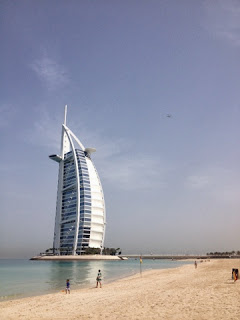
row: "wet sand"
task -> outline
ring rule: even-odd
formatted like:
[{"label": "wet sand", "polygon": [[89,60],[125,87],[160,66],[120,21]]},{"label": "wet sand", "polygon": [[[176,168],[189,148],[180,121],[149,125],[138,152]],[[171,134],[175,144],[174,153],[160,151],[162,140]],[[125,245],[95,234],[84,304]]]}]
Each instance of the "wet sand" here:
[{"label": "wet sand", "polygon": [[110,283],[104,284],[102,289],[91,288],[76,290],[72,290],[70,295],[66,295],[64,292],[3,302],[0,303],[0,320],[8,320],[29,319],[34,320],[47,319],[51,320],[70,319],[136,319],[143,320],[148,319],[201,320],[205,319],[228,320],[240,320],[240,279],[234,283],[231,274],[232,268],[240,268],[240,259],[223,259],[219,260],[204,261],[195,269],[194,264],[182,266],[174,269],[156,270],[147,271],[139,274]]}]

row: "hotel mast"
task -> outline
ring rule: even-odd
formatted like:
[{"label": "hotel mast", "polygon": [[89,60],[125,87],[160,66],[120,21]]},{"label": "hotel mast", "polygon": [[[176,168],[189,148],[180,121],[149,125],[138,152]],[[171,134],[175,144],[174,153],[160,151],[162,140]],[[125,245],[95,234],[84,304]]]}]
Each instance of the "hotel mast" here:
[{"label": "hotel mast", "polygon": [[58,186],[57,195],[54,240],[53,245],[54,253],[62,255],[70,254],[74,255],[84,253],[87,248],[100,248],[102,253],[104,242],[106,218],[105,213],[105,205],[103,191],[99,177],[95,167],[91,159],[91,154],[97,149],[89,148],[85,148],[79,140],[70,129],[66,126],[67,106],[65,106],[64,122],[62,126],[61,155],[50,155],[49,158],[59,163]]}]

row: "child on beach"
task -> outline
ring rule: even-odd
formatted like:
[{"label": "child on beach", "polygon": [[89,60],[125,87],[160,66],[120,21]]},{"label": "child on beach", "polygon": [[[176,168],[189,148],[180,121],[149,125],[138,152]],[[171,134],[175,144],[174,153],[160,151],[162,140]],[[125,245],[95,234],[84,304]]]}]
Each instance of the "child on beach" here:
[{"label": "child on beach", "polygon": [[96,280],[97,281],[96,284],[96,288],[98,288],[98,282],[100,284],[100,288],[102,288],[101,279],[102,281],[101,277],[102,278],[101,270],[98,270],[98,274]]},{"label": "child on beach", "polygon": [[69,293],[70,295],[70,282],[68,278],[66,281],[66,294]]}]

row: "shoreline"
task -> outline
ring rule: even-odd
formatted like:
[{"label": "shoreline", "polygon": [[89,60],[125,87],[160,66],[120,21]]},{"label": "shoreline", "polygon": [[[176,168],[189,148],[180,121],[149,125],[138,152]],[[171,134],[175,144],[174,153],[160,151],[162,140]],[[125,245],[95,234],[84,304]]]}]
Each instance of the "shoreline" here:
[{"label": "shoreline", "polygon": [[[27,298],[34,297],[42,296],[50,294],[56,294],[60,292],[64,287],[64,281],[62,286],[58,288],[52,288],[47,290],[30,291],[24,293],[20,293],[4,295],[0,295],[0,303],[5,302],[12,300],[19,300]],[[103,276],[103,282],[106,284],[112,283],[118,280],[123,279],[134,276],[140,274],[140,268],[138,269],[132,269],[120,270],[124,272],[119,275],[105,275],[105,279]],[[183,261],[183,260],[178,261],[174,261],[168,260],[174,265],[169,265],[166,267],[162,265],[158,268],[149,267],[143,262],[142,269],[142,273],[153,270],[166,270],[180,267],[186,264],[191,264],[190,260]],[[91,288],[92,285],[95,284],[95,277],[92,283],[86,283],[84,282],[80,284],[71,283],[71,290],[74,291]],[[59,262],[59,260],[44,259],[41,261],[48,262],[53,261]],[[117,262],[125,263],[120,258]],[[22,260],[31,261],[31,259],[19,259]],[[64,260],[68,262],[73,260]],[[86,260],[91,261],[96,262],[93,260]],[[75,262],[81,262],[80,260]],[[135,259],[129,259],[132,260],[137,260]],[[128,260],[127,258],[123,260]],[[148,260],[146,258],[146,263]],[[177,265],[174,264],[177,263]],[[38,261],[40,260],[35,260]]]},{"label": "shoreline", "polygon": [[163,269],[147,270],[142,273],[142,277],[138,274],[122,278],[109,283],[103,281],[103,288],[83,288],[71,291],[70,296],[62,292],[0,302],[0,316],[1,320],[34,319],[58,320],[63,318],[80,319],[146,319],[183,320],[187,319],[202,320],[216,319],[220,320],[237,319],[239,315],[240,281],[233,282],[231,275],[232,268],[240,268],[240,259],[224,259],[220,260],[214,260],[198,263],[197,269],[191,264],[169,269]]},{"label": "shoreline", "polygon": [[[141,271],[137,271],[132,274],[125,274],[121,275],[117,278],[110,278],[102,281],[103,286],[110,285],[118,282],[132,280],[130,279],[140,278],[148,273],[155,272],[166,271],[174,269],[182,268],[190,265],[190,263],[188,264],[184,264],[180,266],[170,267],[172,268],[151,269],[146,269],[142,271],[142,276],[140,272]],[[60,290],[54,290],[47,292],[49,293],[44,293],[34,294],[36,293],[22,295],[23,294],[17,294],[14,296],[20,295],[22,296],[20,297],[6,298],[6,300],[0,300],[0,312],[1,310],[1,303],[6,303],[10,301],[19,301],[24,300],[30,298],[46,297],[50,295],[57,295],[63,291],[63,289],[58,289]],[[71,293],[78,293],[84,290],[88,290],[95,289],[95,286],[90,286],[86,284],[85,284],[80,287],[79,287],[72,289],[71,287]],[[190,260],[186,260],[186,261],[181,260],[181,262],[190,262]]]}]

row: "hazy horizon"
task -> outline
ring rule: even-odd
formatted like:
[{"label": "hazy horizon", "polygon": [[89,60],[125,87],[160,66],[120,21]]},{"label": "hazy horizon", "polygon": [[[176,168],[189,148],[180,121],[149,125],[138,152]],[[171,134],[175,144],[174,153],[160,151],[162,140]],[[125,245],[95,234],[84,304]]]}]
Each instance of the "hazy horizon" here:
[{"label": "hazy horizon", "polygon": [[86,147],[95,147],[98,151],[91,156],[102,182],[105,197],[107,221],[105,247],[120,247],[123,253],[184,254],[204,254],[211,251],[225,251],[240,250],[239,228],[240,189],[239,150],[240,89],[239,64],[240,40],[240,3],[233,1],[176,1],[139,0],[114,2],[106,1],[68,1],[58,0],[37,2],[27,1],[15,2],[4,0],[1,3],[0,18],[1,53],[0,142],[1,149],[0,168],[1,179],[0,188],[0,258],[23,257],[29,258],[52,246],[53,240],[57,187],[58,165],[48,158],[49,154],[59,153],[64,106],[68,105],[67,125]]}]

